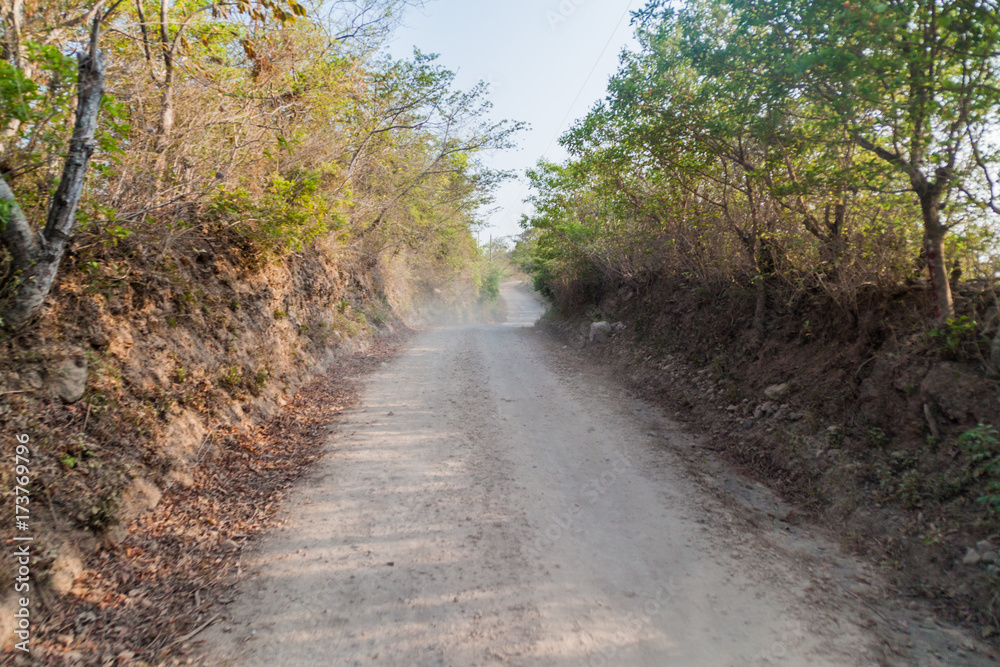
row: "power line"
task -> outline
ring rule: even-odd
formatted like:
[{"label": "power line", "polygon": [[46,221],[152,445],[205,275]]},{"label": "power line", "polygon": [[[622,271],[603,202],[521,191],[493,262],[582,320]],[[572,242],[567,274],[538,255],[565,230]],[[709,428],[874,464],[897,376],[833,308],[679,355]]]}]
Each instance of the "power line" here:
[{"label": "power line", "polygon": [[629,12],[634,0],[630,0],[603,48],[569,108],[557,127],[548,145],[543,153],[543,157],[549,151],[561,132],[563,127],[568,119],[604,56],[622,24]]},{"label": "power line", "polygon": [[[630,0],[618,21],[587,76],[580,88],[573,101],[569,106],[566,113],[555,130],[553,135],[541,156],[544,157],[552,147],[559,136],[565,124],[590,81],[628,14],[635,0]],[[529,189],[527,183],[522,183],[521,191],[519,198],[522,204]]]}]

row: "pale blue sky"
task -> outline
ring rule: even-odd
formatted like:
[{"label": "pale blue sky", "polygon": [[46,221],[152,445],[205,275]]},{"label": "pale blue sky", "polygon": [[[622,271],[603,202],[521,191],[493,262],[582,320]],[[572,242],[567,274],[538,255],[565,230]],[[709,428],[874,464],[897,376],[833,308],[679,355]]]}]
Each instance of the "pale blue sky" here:
[{"label": "pale blue sky", "polygon": [[[490,82],[495,119],[506,118],[528,122],[533,127],[520,136],[520,149],[492,156],[491,161],[496,168],[512,169],[521,174],[543,156],[559,162],[566,155],[553,139],[604,96],[607,80],[616,71],[619,53],[633,41],[628,15],[614,31],[627,8],[634,11],[642,7],[645,0],[429,0],[423,10],[410,10],[404,27],[398,30],[388,48],[395,57],[409,57],[414,46],[425,52],[440,54],[440,63],[458,73],[457,86],[466,89],[481,79]],[[499,192],[497,204],[502,208],[488,219],[492,227],[481,232],[483,244],[491,233],[495,237],[521,233],[518,221],[525,210],[522,201],[528,190],[523,179],[509,183]],[[594,72],[587,85],[583,86],[592,68]],[[606,53],[598,58],[607,43]]]}]

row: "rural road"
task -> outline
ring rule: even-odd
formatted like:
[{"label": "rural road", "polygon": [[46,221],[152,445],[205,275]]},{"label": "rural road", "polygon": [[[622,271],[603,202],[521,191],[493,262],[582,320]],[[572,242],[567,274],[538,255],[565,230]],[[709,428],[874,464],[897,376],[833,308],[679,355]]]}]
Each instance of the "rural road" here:
[{"label": "rural road", "polygon": [[661,413],[573,363],[574,354],[531,326],[543,309],[529,294],[506,284],[503,292],[511,314],[506,325],[450,327],[421,332],[403,352],[367,379],[361,403],[335,427],[326,456],[285,502],[286,522],[257,546],[235,600],[223,610],[227,618],[203,633],[202,664],[252,666],[402,665],[691,666],[762,665],[986,664],[959,650],[957,641],[926,652],[913,641],[892,653],[863,605],[819,582],[814,572],[851,570],[851,564],[824,560],[825,547],[806,537],[768,536],[778,528],[757,531],[704,483],[693,479],[669,444],[687,438]]}]

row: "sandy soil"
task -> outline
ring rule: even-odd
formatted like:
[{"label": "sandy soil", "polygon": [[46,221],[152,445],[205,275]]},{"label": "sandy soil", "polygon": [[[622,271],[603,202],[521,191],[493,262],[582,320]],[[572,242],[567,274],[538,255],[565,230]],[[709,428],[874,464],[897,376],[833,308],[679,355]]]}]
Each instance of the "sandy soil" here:
[{"label": "sandy soil", "polygon": [[235,600],[224,608],[225,620],[204,631],[201,658],[206,665],[270,666],[351,665],[714,665],[992,665],[987,649],[917,609],[888,605],[877,575],[807,530],[777,521],[784,509],[762,489],[716,467],[692,473],[694,441],[656,409],[629,396],[613,380],[580,365],[572,353],[531,326],[543,309],[530,295],[507,284],[503,291],[510,313],[507,325],[444,328],[422,332],[407,350],[368,378],[361,405],[332,429],[327,456],[287,500],[285,525],[260,543]]}]

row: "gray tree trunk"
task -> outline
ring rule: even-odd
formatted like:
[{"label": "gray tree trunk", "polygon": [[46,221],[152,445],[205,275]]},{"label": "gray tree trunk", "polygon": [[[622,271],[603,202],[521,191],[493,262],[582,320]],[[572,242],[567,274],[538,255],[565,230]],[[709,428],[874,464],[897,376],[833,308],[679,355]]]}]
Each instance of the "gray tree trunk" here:
[{"label": "gray tree trunk", "polygon": [[78,55],[78,100],[74,130],[65,161],[61,181],[50,202],[48,217],[43,232],[36,236],[6,183],[0,178],[0,199],[4,202],[0,211],[0,239],[11,254],[17,280],[12,297],[1,316],[7,328],[20,328],[33,318],[49,293],[54,282],[76,220],[76,214],[90,158],[94,150],[94,136],[105,85],[105,65],[103,56],[97,49],[98,28],[95,24],[90,53]]},{"label": "gray tree trunk", "polygon": [[923,192],[918,192],[921,205],[924,225],[924,242],[927,266],[929,274],[934,317],[938,323],[943,323],[953,317],[953,300],[946,263],[944,239],[948,228],[940,222],[940,204],[941,196],[937,188],[929,187]]}]

